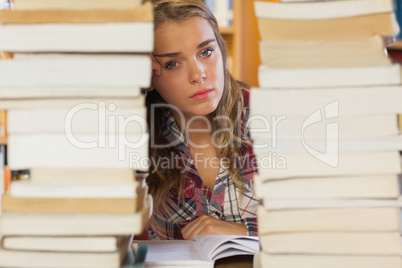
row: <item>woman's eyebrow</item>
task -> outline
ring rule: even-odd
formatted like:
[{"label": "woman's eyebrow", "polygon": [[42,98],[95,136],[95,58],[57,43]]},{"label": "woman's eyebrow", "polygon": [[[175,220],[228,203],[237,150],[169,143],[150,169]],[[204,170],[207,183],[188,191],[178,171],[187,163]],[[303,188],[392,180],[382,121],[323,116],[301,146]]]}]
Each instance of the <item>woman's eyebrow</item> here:
[{"label": "woman's eyebrow", "polygon": [[179,52],[173,52],[171,53],[159,54],[155,54],[152,56],[157,57],[177,57],[181,55],[183,53]]},{"label": "woman's eyebrow", "polygon": [[[155,57],[177,57],[181,55],[183,53],[179,52],[171,52],[173,53],[156,54],[152,55]],[[197,47],[197,49],[199,49],[211,43],[217,41],[214,39],[208,39],[208,40],[201,42]]]},{"label": "woman's eyebrow", "polygon": [[209,44],[210,43],[217,41],[214,39],[208,39],[208,40],[201,42],[197,47],[197,49],[201,48]]}]

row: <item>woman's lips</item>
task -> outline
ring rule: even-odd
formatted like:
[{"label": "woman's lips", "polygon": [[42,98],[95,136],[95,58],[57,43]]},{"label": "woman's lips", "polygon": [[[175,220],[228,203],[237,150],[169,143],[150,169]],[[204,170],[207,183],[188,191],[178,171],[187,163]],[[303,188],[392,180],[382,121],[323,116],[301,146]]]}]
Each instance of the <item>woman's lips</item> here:
[{"label": "woman's lips", "polygon": [[192,96],[190,97],[193,99],[198,100],[202,100],[209,97],[210,93],[211,95],[213,91],[212,89],[204,89],[206,90],[202,90],[198,92]]}]

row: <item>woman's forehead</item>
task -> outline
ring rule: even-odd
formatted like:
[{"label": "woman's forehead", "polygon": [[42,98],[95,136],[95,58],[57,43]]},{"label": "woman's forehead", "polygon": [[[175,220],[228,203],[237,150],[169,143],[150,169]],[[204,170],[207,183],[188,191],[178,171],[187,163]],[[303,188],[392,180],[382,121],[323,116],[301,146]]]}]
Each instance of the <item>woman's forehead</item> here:
[{"label": "woman's forehead", "polygon": [[215,34],[211,26],[206,19],[195,17],[187,20],[178,22],[174,21],[168,21],[159,26],[155,31],[155,50],[160,49],[169,49],[169,47],[176,48],[179,46],[192,46],[196,47],[200,43],[206,40],[215,38]]}]

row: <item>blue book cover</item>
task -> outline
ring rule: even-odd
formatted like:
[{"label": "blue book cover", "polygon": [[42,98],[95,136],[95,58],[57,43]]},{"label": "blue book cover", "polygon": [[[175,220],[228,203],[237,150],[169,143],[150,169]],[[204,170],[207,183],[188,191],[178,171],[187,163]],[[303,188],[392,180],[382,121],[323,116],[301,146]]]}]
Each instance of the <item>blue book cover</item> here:
[{"label": "blue book cover", "polygon": [[[398,23],[401,28],[402,24],[402,0],[394,0],[394,8],[397,20]],[[402,36],[401,31],[396,35],[396,39],[402,39]]]}]

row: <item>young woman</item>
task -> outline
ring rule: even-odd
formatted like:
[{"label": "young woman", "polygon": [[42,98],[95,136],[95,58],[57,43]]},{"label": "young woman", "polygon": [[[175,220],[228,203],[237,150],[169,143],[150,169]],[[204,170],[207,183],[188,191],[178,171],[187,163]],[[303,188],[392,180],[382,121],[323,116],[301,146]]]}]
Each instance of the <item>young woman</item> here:
[{"label": "young woman", "polygon": [[232,235],[257,235],[256,207],[257,203],[253,188],[253,176],[256,171],[255,157],[252,152],[252,144],[246,128],[248,116],[248,90],[240,86],[228,72],[228,52],[214,16],[202,0],[151,0],[154,6],[155,34],[153,61],[152,87],[147,94],[148,119],[151,137],[150,148],[151,168],[147,180],[150,192],[154,199],[154,213],[148,229],[151,239],[186,239],[193,240],[195,235],[223,234]]}]

